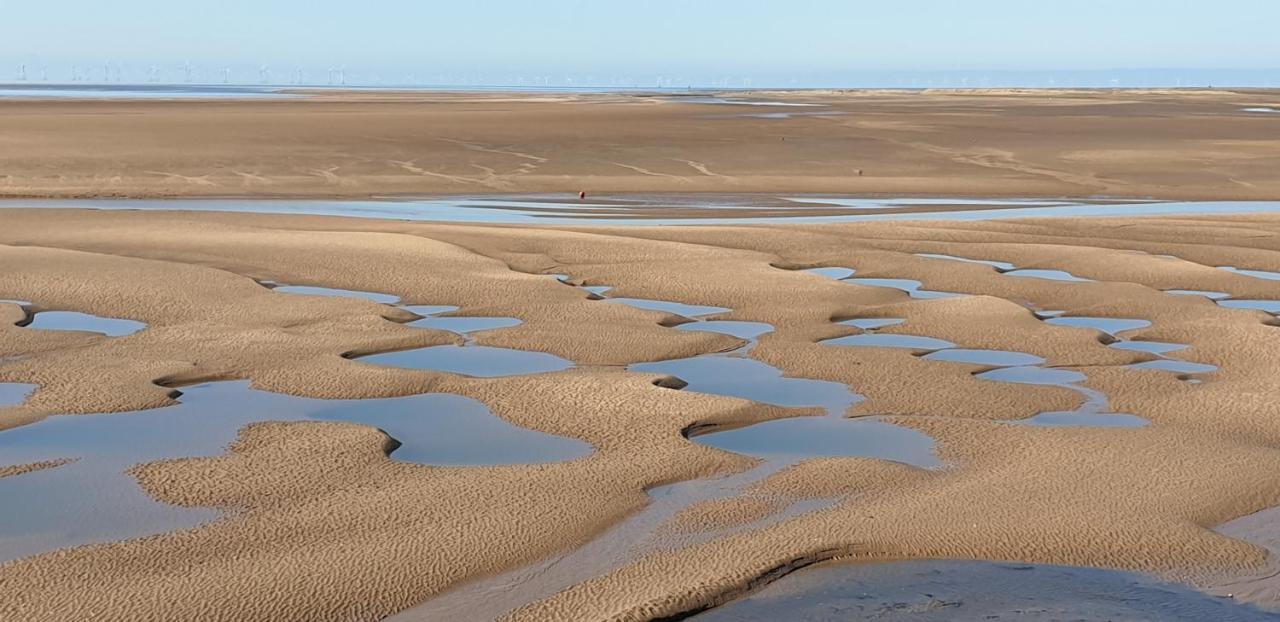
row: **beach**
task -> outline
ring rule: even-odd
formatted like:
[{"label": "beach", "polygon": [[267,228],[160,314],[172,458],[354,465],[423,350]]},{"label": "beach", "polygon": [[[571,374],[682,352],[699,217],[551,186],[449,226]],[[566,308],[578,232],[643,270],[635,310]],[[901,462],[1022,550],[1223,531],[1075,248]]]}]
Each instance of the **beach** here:
[{"label": "beach", "polygon": [[[0,492],[18,498],[0,535],[0,617],[18,619],[432,620],[674,620],[734,601],[810,565],[945,560],[1039,564],[1137,572],[1268,609],[1279,608],[1272,555],[1280,533],[1249,516],[1280,504],[1280,212],[1143,215],[1144,200],[1277,201],[1280,197],[1280,123],[1241,109],[1275,102],[1274,91],[1211,91],[767,92],[718,96],[730,102],[635,94],[351,93],[262,101],[0,101],[0,195],[0,385],[19,397],[0,407],[0,458]],[[518,202],[530,221],[481,223],[252,212],[254,201],[419,196]],[[999,198],[1133,199],[1131,215],[1001,218]],[[244,199],[246,212],[36,206],[38,198]],[[493,419],[478,431],[440,419],[457,401],[408,402],[413,437],[374,415],[388,403],[441,395],[465,397]],[[114,513],[85,502],[76,468],[137,496]],[[469,372],[411,358],[427,352],[493,357]],[[558,211],[587,191],[581,222],[538,224],[538,210]],[[847,451],[820,451],[822,436],[847,433],[885,440]],[[820,196],[929,197],[871,209]],[[787,222],[791,216],[856,216],[880,210],[902,220]],[[946,219],[976,198],[993,202],[989,220]],[[85,313],[100,324],[41,327],[41,315]],[[778,430],[728,451],[715,443],[763,426]],[[97,521],[119,525],[96,536],[72,528]],[[719,213],[742,221],[699,224]],[[610,217],[621,204],[635,224]],[[71,527],[40,526],[46,514]]]},{"label": "beach", "polygon": [[15,197],[195,196],[364,197],[374,195],[618,192],[824,193],[964,196],[1108,196],[1201,199],[1269,199],[1280,195],[1274,156],[1280,134],[1274,116],[1246,111],[1276,103],[1274,90],[1176,90],[796,91],[699,94],[422,93],[322,92],[300,98],[192,100],[0,100],[0,195]]}]

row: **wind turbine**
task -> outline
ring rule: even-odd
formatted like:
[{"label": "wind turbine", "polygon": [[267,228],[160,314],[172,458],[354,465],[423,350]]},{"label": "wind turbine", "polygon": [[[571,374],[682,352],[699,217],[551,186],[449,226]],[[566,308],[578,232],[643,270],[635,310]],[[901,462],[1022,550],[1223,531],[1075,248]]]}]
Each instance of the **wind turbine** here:
[{"label": "wind turbine", "polygon": [[228,84],[230,80],[230,75],[231,71],[230,67],[223,67],[223,84]]},{"label": "wind turbine", "polygon": [[184,61],[182,69],[184,74],[184,83],[190,83],[192,79],[192,68],[189,61]]},{"label": "wind turbine", "polygon": [[20,64],[17,76],[17,81],[26,81],[26,64]]},{"label": "wind turbine", "polygon": [[261,84],[268,84],[270,81],[270,71],[267,65],[264,64],[259,66],[259,79]]}]

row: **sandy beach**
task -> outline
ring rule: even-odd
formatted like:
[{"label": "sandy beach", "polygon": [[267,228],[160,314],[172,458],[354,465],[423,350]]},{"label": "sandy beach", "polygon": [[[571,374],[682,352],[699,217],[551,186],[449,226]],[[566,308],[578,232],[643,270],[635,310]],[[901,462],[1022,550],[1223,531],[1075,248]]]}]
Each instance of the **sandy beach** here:
[{"label": "sandy beach", "polygon": [[[817,91],[732,93],[720,97],[739,104],[715,104],[716,97],[690,95],[325,92],[309,98],[265,100],[53,101],[0,100],[0,195],[15,197],[158,196],[224,196],[353,197],[442,193],[619,192],[821,193],[971,196],[1107,196],[1214,199],[1266,199],[1280,196],[1280,174],[1274,164],[1280,130],[1272,115],[1245,112],[1247,108],[1273,106],[1280,96],[1268,90]],[[771,101],[785,106],[745,105]]]},{"label": "sandy beach", "polygon": [[[21,619],[377,619],[584,545],[642,510],[653,486],[747,471],[759,460],[690,442],[681,432],[696,426],[727,427],[814,413],[664,387],[659,378],[619,367],[730,350],[740,341],[722,334],[676,330],[671,315],[601,301],[546,274],[615,287],[608,295],[730,308],[717,318],[772,324],[748,355],[794,377],[845,383],[866,398],[848,412],[928,434],[943,466],[931,469],[857,457],[802,460],[742,488],[738,495],[685,507],[661,533],[707,533],[691,543],[603,559],[598,572],[499,613],[509,619],[645,619],[679,614],[722,602],[788,569],[830,559],[980,559],[1138,570],[1204,587],[1268,567],[1265,548],[1216,534],[1216,525],[1280,504],[1276,318],[1261,311],[1224,308],[1201,296],[1170,296],[1169,289],[1228,292],[1237,299],[1276,299],[1277,282],[1215,268],[1228,265],[1280,272],[1280,218],[1274,215],[702,227],[502,227],[297,216],[15,208],[2,213],[0,295],[31,303],[6,306],[0,381],[40,385],[23,404],[0,411],[11,432],[66,414],[124,412],[173,405],[173,388],[243,378],[264,391],[324,399],[373,398],[439,391],[475,398],[510,424],[591,444],[586,458],[541,465],[433,468],[387,458],[397,443],[376,428],[337,422],[260,422],[242,428],[225,454],[137,464],[128,473],[161,503],[220,510],[222,517],[194,528],[24,557],[0,566],[4,615]],[[352,354],[453,343],[456,335],[407,327],[414,313],[364,300],[282,294],[258,284],[267,281],[389,293],[408,303],[456,305],[467,316],[511,316],[521,325],[475,334],[476,344],[555,354],[576,364],[567,371],[489,379],[384,367],[350,359]],[[1046,367],[1083,372],[1083,386],[1106,395],[1108,409],[1150,422],[1134,429],[1017,425],[1042,411],[1069,411],[1081,400],[1065,387],[992,382],[974,375],[988,367],[930,360],[901,349],[836,347],[819,341],[861,332],[835,321],[874,316],[906,319],[889,332],[944,339],[964,347],[1023,352],[1042,357]],[[1041,322],[1035,309],[1150,321],[1127,339],[1187,344],[1179,358],[1217,367],[1211,374],[1186,375],[1125,367],[1154,357],[1108,346],[1102,333]],[[145,322],[146,329],[123,338],[20,327],[25,312],[69,310]],[[895,289],[838,281],[798,269],[824,266],[856,267],[858,277],[909,278],[960,297],[918,301]],[[1016,278],[984,266],[921,256],[925,252],[1065,271],[1088,282]],[[737,529],[807,499],[827,500],[820,508],[755,528]],[[49,461],[0,470],[6,480],[69,467]]]}]

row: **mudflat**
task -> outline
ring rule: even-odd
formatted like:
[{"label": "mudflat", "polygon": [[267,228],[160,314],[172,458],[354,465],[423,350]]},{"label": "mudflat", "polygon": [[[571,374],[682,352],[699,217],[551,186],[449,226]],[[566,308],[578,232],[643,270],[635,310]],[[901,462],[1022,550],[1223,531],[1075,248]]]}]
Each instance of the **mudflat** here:
[{"label": "mudflat", "polygon": [[68,101],[0,101],[0,195],[16,197],[205,196],[354,197],[440,193],[699,192],[834,193],[970,196],[1139,197],[1198,199],[1272,199],[1280,197],[1280,126],[1275,115],[1247,111],[1276,105],[1280,95],[1266,90],[1074,91],[989,91],[820,91],[732,93],[719,97],[639,94],[332,93],[274,100]]},{"label": "mudflat", "polygon": [[[1212,590],[1273,575],[1269,529],[1215,532],[1217,526],[1280,505],[1280,329],[1272,313],[1228,306],[1185,291],[1218,292],[1237,300],[1279,299],[1280,219],[1275,214],[675,227],[515,227],[256,214],[13,209],[0,213],[0,297],[26,303],[0,303],[0,383],[37,385],[25,400],[0,411],[0,435],[48,425],[74,426],[79,415],[167,409],[192,384],[248,379],[257,390],[320,401],[451,393],[476,400],[511,425],[590,444],[590,454],[553,463],[434,467],[395,459],[398,440],[373,425],[263,414],[217,453],[144,462],[126,470],[151,502],[216,511],[217,519],[185,528],[33,554],[0,565],[0,617],[26,620],[199,618],[251,620],[435,619],[636,620],[682,615],[726,602],[796,568],[830,560],[972,559],[1137,570]],[[866,419],[929,436],[939,464],[931,467],[867,457],[811,457],[780,465],[699,444],[695,435],[822,413],[703,392],[662,375],[625,370],[631,364],[734,353],[793,377],[845,384],[864,398],[842,414],[852,426]],[[487,378],[374,365],[361,355],[440,345],[485,346],[556,355],[575,365],[558,371]],[[909,348],[847,346],[830,340],[862,334],[922,336],[961,348],[1024,353],[1031,361],[1010,382],[987,379],[988,365],[930,359]],[[698,319],[621,304],[631,298],[724,308],[687,314],[769,325],[743,353],[741,337],[680,328]],[[57,309],[142,322],[146,329],[120,336],[25,327],[30,315]],[[421,316],[405,305],[453,305],[465,316],[517,318],[521,323],[467,335],[409,326]],[[607,118],[609,107],[671,119],[720,114],[724,105],[632,102],[557,102]],[[72,468],[80,454],[49,454],[0,469],[0,485]],[[469,142],[454,155],[493,159],[535,155],[513,123],[511,141]],[[1115,342],[1187,345],[1168,356],[1210,369],[1184,374],[1132,366],[1165,357]],[[272,290],[279,283],[387,293],[404,305]],[[1126,427],[1028,424],[1044,412],[1128,417]],[[993,188],[1045,177],[941,157],[951,170],[982,171]],[[1113,333],[1043,321],[1054,314],[1134,320]],[[1180,94],[1120,106],[1222,107],[1216,92],[1197,104]],[[1185,133],[1254,123],[1226,111],[1199,124],[1179,122]],[[307,158],[337,157],[264,138],[257,149],[285,149]],[[382,103],[312,102],[285,106],[356,106],[377,120]],[[34,488],[31,504],[50,503],[75,491]],[[1249,582],[1251,596],[1274,607],[1276,589]],[[1030,279],[974,260],[1045,272]],[[687,482],[705,482],[727,494],[688,493]],[[755,167],[798,167],[798,160],[780,156]],[[672,510],[650,524],[636,521],[658,505]],[[535,105],[482,99],[464,106],[489,107]],[[1065,108],[1102,106],[1095,94]],[[53,140],[89,140],[59,129]],[[4,532],[0,546],[30,536]],[[258,113],[276,104],[236,104]],[[100,155],[64,144],[61,152]],[[1065,379],[1037,383],[1036,373]]]}]

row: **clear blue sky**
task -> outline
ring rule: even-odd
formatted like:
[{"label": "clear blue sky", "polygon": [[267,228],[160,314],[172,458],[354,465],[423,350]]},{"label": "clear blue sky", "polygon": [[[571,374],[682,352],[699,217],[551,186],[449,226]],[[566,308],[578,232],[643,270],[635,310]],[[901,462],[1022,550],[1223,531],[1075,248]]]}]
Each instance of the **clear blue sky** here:
[{"label": "clear blue sky", "polygon": [[304,70],[310,76],[344,64],[353,75],[378,75],[390,83],[412,76],[422,82],[443,74],[506,80],[518,76],[600,76],[668,75],[702,79],[719,75],[758,77],[837,75],[858,71],[1106,69],[1155,67],[1252,69],[1280,67],[1280,1],[1272,0],[587,0],[373,0],[231,0],[193,2],[177,0],[0,0],[5,26],[0,48],[0,80],[6,80],[19,62],[61,77],[69,64],[100,67],[108,61],[135,73],[153,65],[170,74],[187,61],[210,73],[231,66],[238,81],[250,81],[264,64],[278,77]]}]

